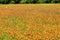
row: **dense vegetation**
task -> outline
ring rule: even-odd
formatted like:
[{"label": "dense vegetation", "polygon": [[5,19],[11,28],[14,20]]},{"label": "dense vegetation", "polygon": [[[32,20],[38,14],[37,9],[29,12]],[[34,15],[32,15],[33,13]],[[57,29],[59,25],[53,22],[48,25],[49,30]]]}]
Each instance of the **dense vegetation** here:
[{"label": "dense vegetation", "polygon": [[31,4],[34,3],[32,4],[39,3],[60,3],[60,0],[0,0],[0,4],[25,4],[23,3]]}]

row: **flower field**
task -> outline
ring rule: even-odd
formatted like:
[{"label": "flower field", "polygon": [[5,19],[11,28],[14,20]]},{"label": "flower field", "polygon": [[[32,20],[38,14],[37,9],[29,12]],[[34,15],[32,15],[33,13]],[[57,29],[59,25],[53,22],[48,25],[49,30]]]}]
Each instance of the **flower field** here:
[{"label": "flower field", "polygon": [[0,40],[60,40],[60,4],[10,4],[8,5],[0,5]]}]

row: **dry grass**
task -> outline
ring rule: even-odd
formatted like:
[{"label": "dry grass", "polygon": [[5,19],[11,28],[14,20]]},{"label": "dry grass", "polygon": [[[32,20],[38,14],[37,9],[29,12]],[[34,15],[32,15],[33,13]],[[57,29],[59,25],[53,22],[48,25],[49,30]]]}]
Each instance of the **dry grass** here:
[{"label": "dry grass", "polygon": [[16,5],[12,4],[8,4],[10,5],[0,5],[0,40],[60,40],[60,4],[14,4]]}]

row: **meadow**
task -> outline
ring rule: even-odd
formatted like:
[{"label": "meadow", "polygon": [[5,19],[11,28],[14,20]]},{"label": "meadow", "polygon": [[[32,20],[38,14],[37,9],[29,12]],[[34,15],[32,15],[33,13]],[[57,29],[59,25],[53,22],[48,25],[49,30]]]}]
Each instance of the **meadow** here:
[{"label": "meadow", "polygon": [[0,5],[0,40],[60,40],[60,4],[11,4],[7,5],[3,4],[5,5]]}]

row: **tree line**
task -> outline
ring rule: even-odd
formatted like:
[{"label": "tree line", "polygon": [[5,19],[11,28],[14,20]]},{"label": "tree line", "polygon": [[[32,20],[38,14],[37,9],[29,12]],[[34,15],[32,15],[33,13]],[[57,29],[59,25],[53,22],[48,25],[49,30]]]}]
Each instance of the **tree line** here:
[{"label": "tree line", "polygon": [[60,0],[0,0],[0,4],[35,4],[46,3],[60,3]]}]

